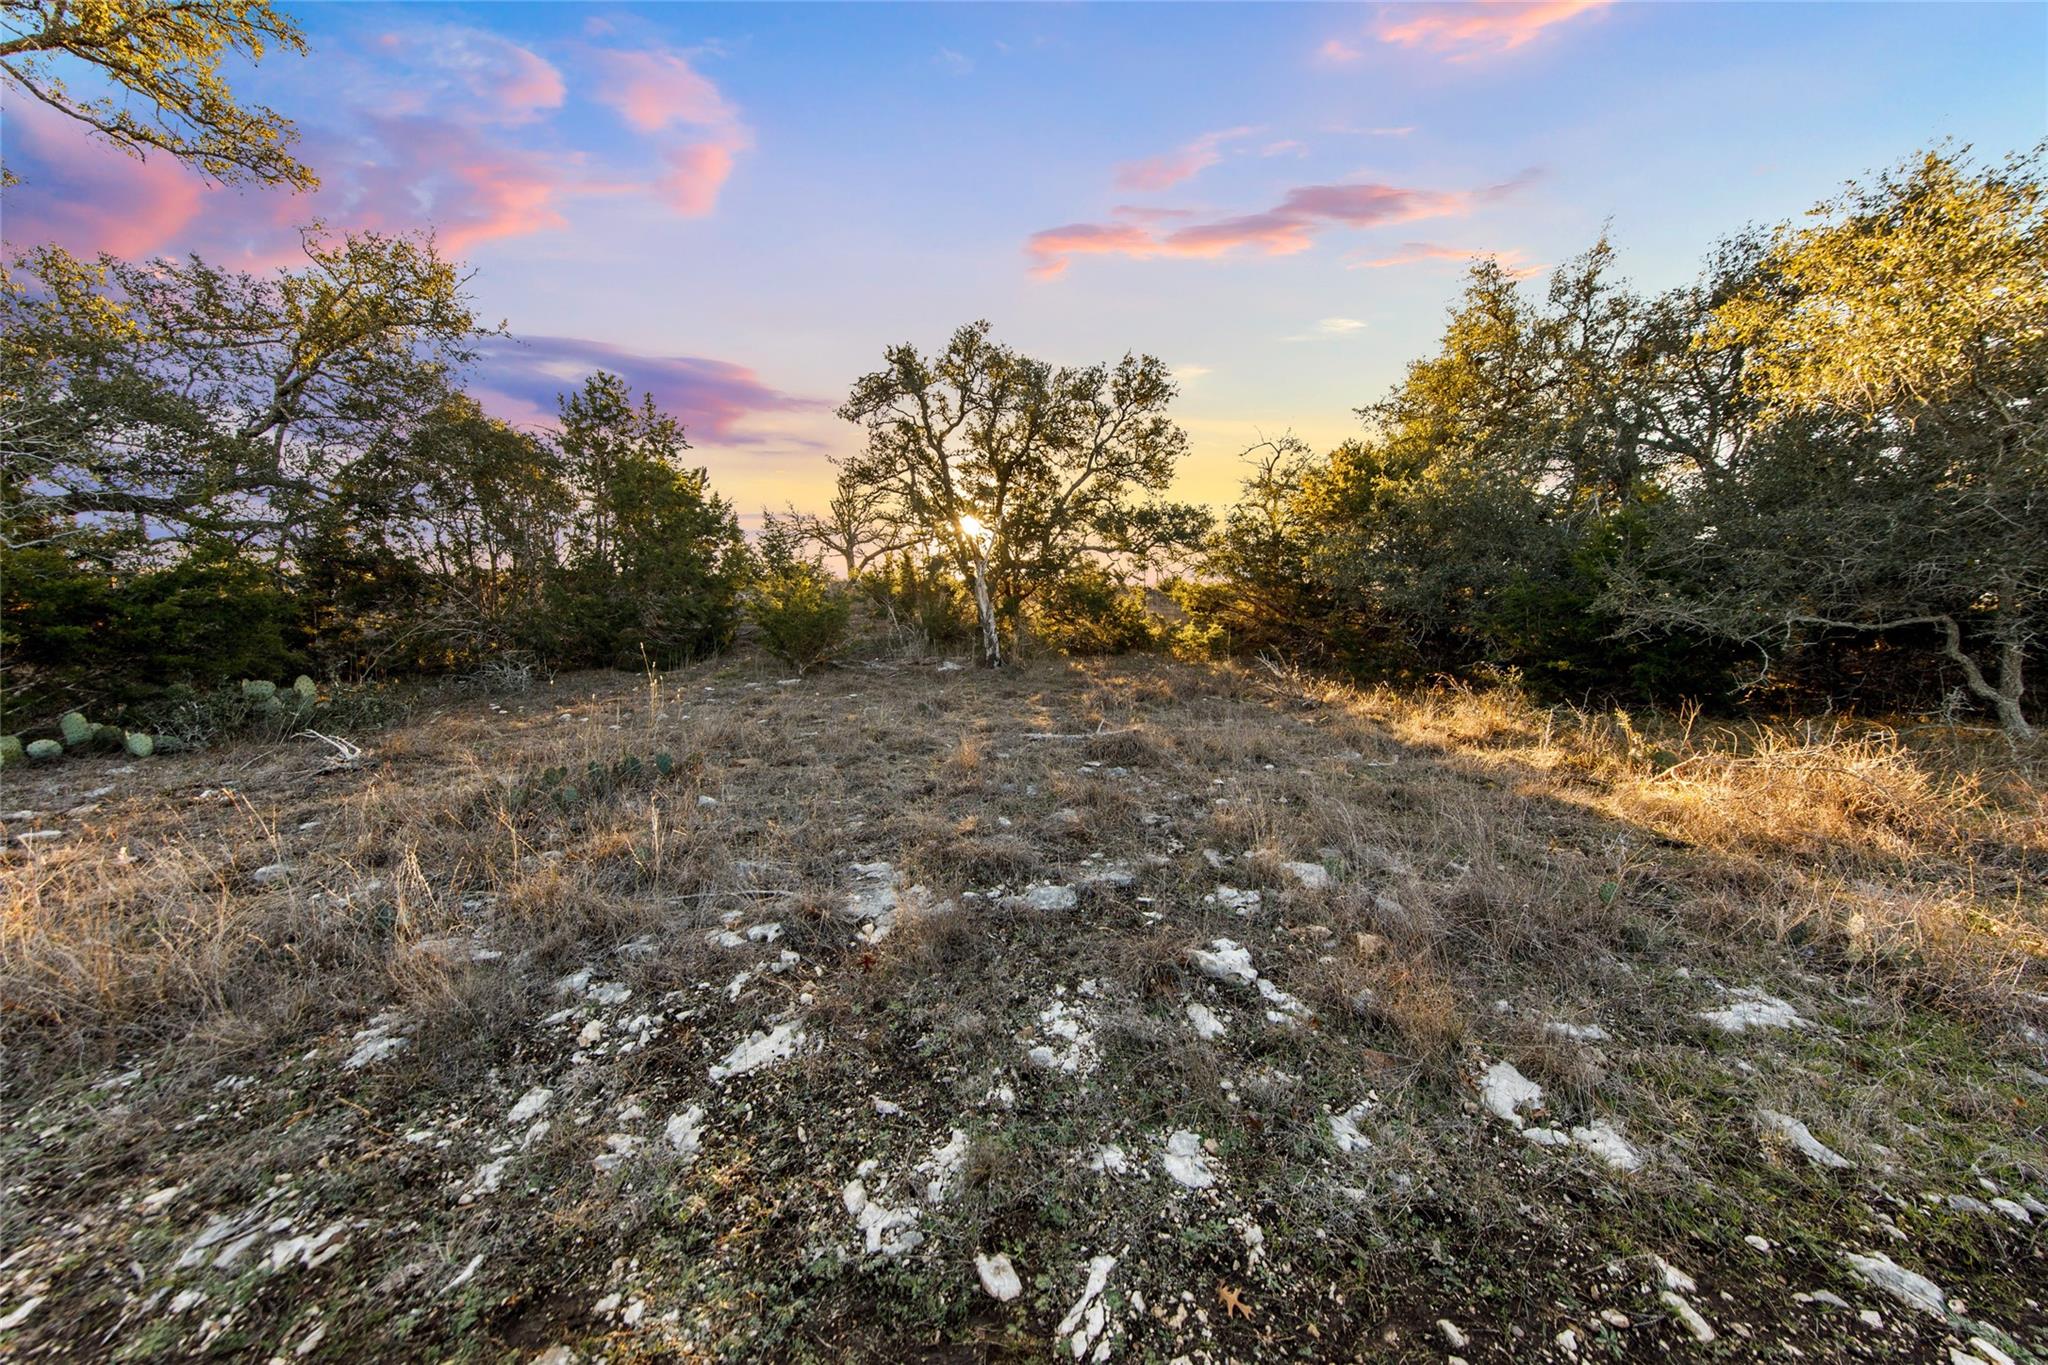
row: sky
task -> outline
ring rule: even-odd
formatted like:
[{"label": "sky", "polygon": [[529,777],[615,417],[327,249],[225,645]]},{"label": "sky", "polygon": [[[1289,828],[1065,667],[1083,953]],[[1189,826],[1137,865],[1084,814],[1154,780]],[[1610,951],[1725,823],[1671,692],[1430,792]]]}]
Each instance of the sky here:
[{"label": "sky", "polygon": [[285,3],[312,47],[233,72],[237,91],[294,119],[322,188],[312,193],[214,187],[160,154],[138,163],[8,90],[0,154],[25,183],[7,194],[0,226],[11,248],[49,241],[133,258],[187,252],[254,271],[289,262],[301,224],[435,230],[441,249],[469,264],[478,311],[511,334],[488,345],[468,384],[498,416],[533,426],[550,420],[557,393],[598,367],[618,372],[679,416],[714,485],[743,511],[821,504],[836,456],[860,440],[832,411],[891,342],[937,349],[960,323],[989,318],[999,339],[1058,364],[1157,354],[1182,387],[1173,410],[1193,441],[1178,493],[1227,502],[1249,445],[1291,431],[1324,448],[1359,432],[1354,409],[1381,396],[1436,340],[1472,255],[1492,254],[1533,280],[1609,231],[1628,279],[1648,290],[1686,283],[1714,242],[1748,224],[1792,220],[1842,183],[1947,139],[1994,158],[2048,137],[2048,4],[1775,4],[1509,0],[1489,4],[727,5]]}]

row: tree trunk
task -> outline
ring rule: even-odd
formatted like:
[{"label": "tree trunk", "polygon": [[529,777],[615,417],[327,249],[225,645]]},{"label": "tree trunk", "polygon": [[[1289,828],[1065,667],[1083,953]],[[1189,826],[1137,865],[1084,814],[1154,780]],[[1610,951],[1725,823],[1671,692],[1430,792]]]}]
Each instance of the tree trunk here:
[{"label": "tree trunk", "polygon": [[977,613],[983,636],[984,663],[991,668],[1002,666],[997,623],[986,581],[986,555],[977,547],[973,560]]},{"label": "tree trunk", "polygon": [[1967,690],[1992,707],[2004,732],[2017,742],[2031,742],[2037,735],[2022,711],[2024,646],[2014,632],[2000,631],[2007,637],[2000,641],[1997,685],[1993,686],[1985,677],[1975,661],[1962,649],[1960,628],[1952,617],[1944,615],[1936,619],[1944,634],[1943,653],[1962,670]]}]

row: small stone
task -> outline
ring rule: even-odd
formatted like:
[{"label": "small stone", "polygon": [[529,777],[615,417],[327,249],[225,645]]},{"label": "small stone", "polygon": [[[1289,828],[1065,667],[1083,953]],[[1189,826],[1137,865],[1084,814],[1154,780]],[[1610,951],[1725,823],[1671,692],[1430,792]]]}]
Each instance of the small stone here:
[{"label": "small stone", "polygon": [[1788,1143],[1814,1164],[1833,1169],[1849,1168],[1851,1163],[1818,1140],[1803,1122],[1792,1116],[1770,1110],[1759,1110],[1757,1115],[1760,1128],[1767,1134]]},{"label": "small stone", "polygon": [[1989,1200],[1990,1207],[2014,1221],[2027,1225],[2032,1225],[2033,1217],[2026,1208],[2010,1199],[1999,1197]]},{"label": "small stone", "polygon": [[1696,1340],[1704,1344],[1714,1341],[1717,1335],[1711,1325],[1679,1294],[1670,1290],[1660,1292],[1659,1298]]},{"label": "small stone", "polygon": [[1754,988],[1738,988],[1730,992],[1731,1003],[1719,1010],[1699,1012],[1698,1017],[1724,1032],[1741,1033],[1754,1029],[1801,1028],[1810,1026],[1788,1003]]},{"label": "small stone", "polygon": [[1226,1031],[1225,1026],[1207,1006],[1199,1002],[1189,1002],[1186,1007],[1186,1015],[1197,1036],[1204,1040],[1212,1040],[1223,1037]]},{"label": "small stone", "polygon": [[1454,1350],[1461,1350],[1469,1346],[1469,1336],[1454,1323],[1447,1319],[1439,1319],[1436,1324],[1448,1346]]},{"label": "small stone", "polygon": [[1011,908],[1043,912],[1071,911],[1078,903],[1078,893],[1072,885],[1037,884],[1026,889],[1023,893],[1006,898],[1004,904]]},{"label": "small stone", "polygon": [[1327,890],[1333,883],[1332,875],[1326,867],[1319,863],[1292,861],[1281,863],[1280,867],[1300,888],[1310,891]]},{"label": "small stone", "polygon": [[1207,1159],[1200,1136],[1188,1130],[1179,1130],[1170,1135],[1162,1159],[1162,1163],[1170,1177],[1183,1186],[1192,1189],[1205,1189],[1215,1185],[1217,1178]]},{"label": "small stone", "polygon": [[1541,1087],[1524,1076],[1509,1061],[1494,1062],[1479,1078],[1478,1083],[1482,1105],[1498,1117],[1519,1129],[1525,1121],[1520,1111],[1526,1109],[1537,1111],[1543,1107],[1543,1093]]},{"label": "small stone", "polygon": [[1571,1140],[1597,1157],[1614,1170],[1624,1173],[1630,1173],[1640,1169],[1644,1159],[1613,1125],[1605,1120],[1597,1120],[1588,1125],[1573,1127],[1570,1131]]},{"label": "small stone", "polygon": [[702,1106],[692,1106],[686,1110],[671,1116],[664,1128],[664,1136],[672,1151],[680,1158],[686,1161],[694,1160],[701,1148],[705,1111]]},{"label": "small stone", "polygon": [[974,1260],[981,1287],[991,1296],[1001,1302],[1009,1302],[1019,1297],[1022,1291],[1021,1281],[1008,1256],[1002,1252],[991,1256],[977,1253]]},{"label": "small stone", "polygon": [[537,1086],[528,1090],[514,1105],[508,1114],[507,1121],[512,1124],[522,1124],[538,1117],[547,1111],[553,1097],[553,1090]]},{"label": "small stone", "polygon": [[2014,1358],[1995,1344],[1980,1335],[1971,1337],[1968,1346],[1977,1358],[1988,1365],[2015,1365]]},{"label": "small stone", "polygon": [[1947,1319],[1946,1296],[1936,1284],[1924,1276],[1898,1265],[1882,1253],[1862,1254],[1850,1252],[1843,1257],[1859,1277],[1906,1305],[1936,1318]]}]

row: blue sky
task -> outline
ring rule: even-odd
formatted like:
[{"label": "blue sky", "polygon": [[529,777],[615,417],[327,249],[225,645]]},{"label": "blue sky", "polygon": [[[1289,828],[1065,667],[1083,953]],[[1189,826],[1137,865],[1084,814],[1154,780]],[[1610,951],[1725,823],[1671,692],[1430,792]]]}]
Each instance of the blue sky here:
[{"label": "blue sky", "polygon": [[2048,137],[2048,5],[1613,4],[1538,0],[1497,5],[289,5],[314,45],[310,59],[270,59],[239,84],[299,122],[323,190],[312,196],[210,189],[160,157],[140,166],[9,98],[5,159],[28,183],[8,196],[7,239],[137,255],[191,249],[260,270],[284,260],[292,225],[320,215],[336,226],[432,227],[473,269],[481,309],[529,344],[495,348],[474,381],[508,417],[538,421],[553,390],[596,363],[619,369],[681,413],[715,482],[746,510],[812,497],[854,436],[829,410],[890,340],[937,346],[959,322],[988,316],[1002,338],[1056,361],[1109,359],[1129,348],[1161,355],[1184,379],[1177,412],[1195,440],[1184,491],[1209,500],[1229,496],[1241,447],[1289,428],[1323,446],[1355,432],[1352,414],[1430,348],[1471,251],[1534,269],[1583,250],[1609,223],[1627,275],[1648,288],[1684,281],[1713,242],[1745,224],[1792,218],[1847,179],[1946,138],[1998,156]]}]

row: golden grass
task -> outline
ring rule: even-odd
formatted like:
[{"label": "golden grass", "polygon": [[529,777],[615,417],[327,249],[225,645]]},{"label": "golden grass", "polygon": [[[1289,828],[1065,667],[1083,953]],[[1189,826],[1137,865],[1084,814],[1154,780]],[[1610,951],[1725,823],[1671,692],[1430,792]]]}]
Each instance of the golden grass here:
[{"label": "golden grass", "polygon": [[1755,722],[1699,726],[1694,717],[1648,717],[1535,706],[1515,688],[1442,687],[1420,694],[1336,691],[1340,704],[1383,725],[1406,744],[1435,746],[1513,778],[1531,796],[1577,804],[1667,842],[1672,851],[1633,849],[1617,855],[1614,876],[1624,890],[1633,876],[1688,876],[1691,905],[1747,932],[1818,945],[1961,1008],[2005,1010],[2028,978],[2038,991],[2048,946],[2048,754],[2019,752],[1980,733],[1926,727],[1911,735],[1880,724]]},{"label": "golden grass", "polygon": [[[1030,665],[999,675],[841,669],[784,688],[769,666],[715,663],[652,678],[592,675],[519,696],[435,706],[397,730],[361,737],[373,752],[357,770],[321,776],[312,746],[234,747],[151,762],[118,779],[97,761],[10,772],[10,804],[37,807],[65,839],[10,847],[0,868],[0,1037],[60,1056],[92,1055],[191,1032],[257,1036],[360,1018],[394,996],[424,1008],[462,994],[447,941],[474,933],[545,966],[647,933],[694,943],[722,904],[822,907],[849,860],[887,856],[940,894],[1031,880],[1075,856],[1134,857],[1163,810],[1191,842],[1251,856],[1230,875],[1244,885],[1272,884],[1281,859],[1330,860],[1350,873],[1338,890],[1295,909],[1344,944],[1374,934],[1389,947],[1343,972],[1419,1058],[1448,1055],[1485,999],[1520,979],[1566,1003],[1589,986],[1584,967],[1622,937],[1666,933],[1807,945],[1839,969],[1990,1018],[2035,1012],[2048,945],[2043,761],[1961,735],[1845,726],[1735,724],[1539,707],[1513,688],[1364,689],[1264,668],[1134,660]],[[542,768],[671,753],[675,777],[620,790],[566,815],[512,799]],[[940,970],[960,949],[951,928],[906,933],[891,959]],[[88,785],[128,783],[83,815],[65,815]],[[1134,769],[1159,790],[1103,779],[1103,769]]]}]

